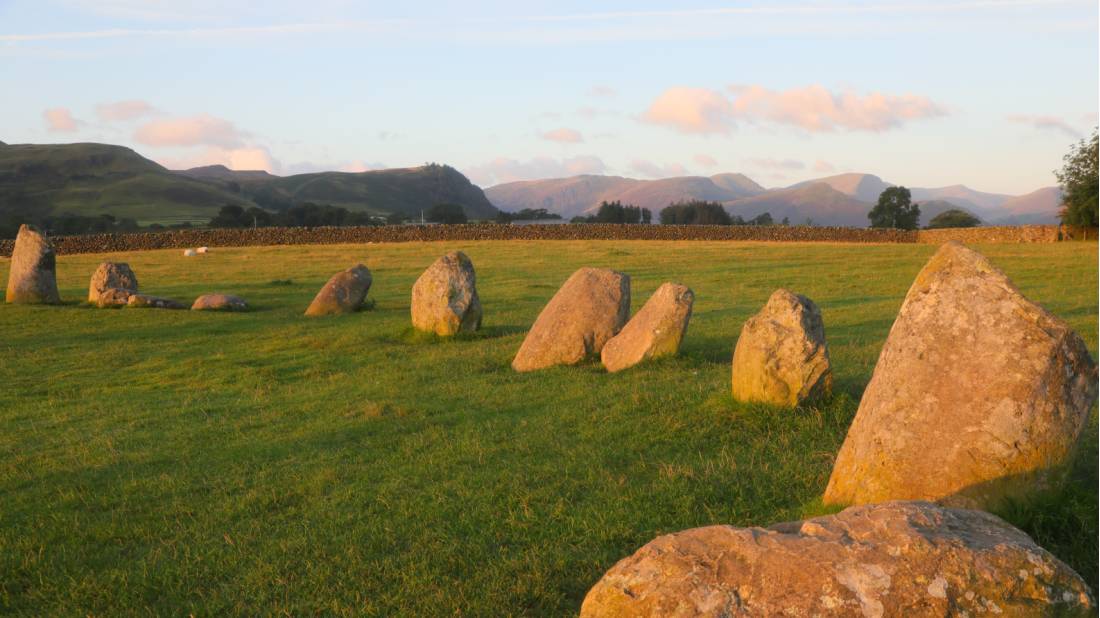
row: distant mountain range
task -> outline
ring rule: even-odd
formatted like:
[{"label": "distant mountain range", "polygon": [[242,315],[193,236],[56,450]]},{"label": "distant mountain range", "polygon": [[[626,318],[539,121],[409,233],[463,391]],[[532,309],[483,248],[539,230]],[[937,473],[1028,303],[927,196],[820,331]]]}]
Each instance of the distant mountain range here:
[{"label": "distant mountain range", "polygon": [[[227,204],[279,210],[310,201],[383,215],[396,212],[414,218],[435,204],[446,202],[460,204],[471,219],[493,219],[499,210],[546,209],[565,218],[593,212],[601,201],[619,201],[649,209],[656,214],[669,203],[685,200],[720,201],[729,212],[749,219],[767,211],[778,221],[784,218],[798,225],[810,220],[817,225],[867,226],[867,212],[889,183],[871,174],[840,174],[768,190],[741,173],[644,180],[614,176],[588,175],[500,184],[483,191],[451,166],[435,165],[354,173],[326,172],[280,176],[263,171],[233,170],[217,165],[173,172],[125,147],[93,143],[47,145],[0,143],[0,217],[36,219],[67,213],[93,216],[103,214],[134,219],[143,224],[205,223]],[[937,188],[909,188],[922,209],[922,224],[949,207],[965,209],[989,224],[1056,223],[1061,196],[1058,187],[1046,187],[1022,196],[985,193],[960,185]]]},{"label": "distant mountain range", "polygon": [[355,173],[333,172],[277,176],[261,171],[235,171],[222,166],[209,166],[173,172],[125,147],[93,143],[50,145],[19,144],[11,145],[0,143],[0,215],[37,219],[66,213],[90,216],[105,214],[134,219],[143,224],[191,222],[206,223],[223,205],[260,206],[275,211],[309,201],[384,215],[396,212],[415,218],[435,204],[446,202],[461,205],[471,219],[491,219],[498,213],[479,188],[451,166],[436,165]]},{"label": "distant mountain range", "polygon": [[[848,173],[800,182],[788,187],[766,189],[742,174],[726,174],[708,177],[690,176],[650,180],[588,175],[565,178],[506,183],[487,188],[484,193],[497,208],[510,211],[526,208],[545,208],[566,218],[593,212],[601,201],[619,200],[657,212],[674,200],[704,200],[720,202],[731,213],[748,219],[768,211],[777,222],[785,217],[792,223],[804,223],[809,220],[818,225],[866,226],[868,212],[883,190],[894,185],[872,174]],[[1017,196],[980,192],[961,185],[937,188],[910,188],[914,201],[921,205],[923,224],[946,209],[959,208],[969,212],[988,224],[1056,223],[1062,195],[1057,187],[1047,187],[1025,195]]]}]

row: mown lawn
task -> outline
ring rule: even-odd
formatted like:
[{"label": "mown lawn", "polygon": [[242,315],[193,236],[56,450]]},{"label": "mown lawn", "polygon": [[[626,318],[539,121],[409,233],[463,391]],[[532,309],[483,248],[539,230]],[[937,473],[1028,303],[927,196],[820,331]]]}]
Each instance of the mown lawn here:
[{"label": "mown lawn", "polygon": [[[33,615],[451,615],[554,615],[575,613],[585,592],[609,566],[658,534],[705,524],[765,525],[821,512],[818,497],[905,292],[934,246],[906,245],[519,241],[219,249],[202,258],[183,258],[180,251],[61,257],[58,268],[62,296],[72,303],[58,307],[0,306],[0,612]],[[636,311],[663,280],[681,281],[696,290],[696,307],[682,356],[608,376],[598,364],[517,375],[508,366],[527,328],[566,276],[582,265],[611,267],[631,274]],[[742,323],[781,285],[811,297],[822,307],[839,394],[819,407],[789,410],[735,404],[728,395],[731,351]],[[977,246],[1010,275],[1026,294],[1068,321],[1097,354],[1097,243]],[[1068,489],[1003,513],[1095,584],[1097,577],[1097,427],[1095,409]],[[464,249],[476,264],[485,326],[478,337],[441,342],[409,332],[408,301],[412,282],[436,257],[451,249]],[[211,290],[241,294],[256,307],[248,314],[93,309],[81,305],[92,270],[105,258],[130,262],[146,292],[186,300]],[[330,274],[362,260],[372,269],[374,309],[346,317],[307,319],[300,314]]]}]

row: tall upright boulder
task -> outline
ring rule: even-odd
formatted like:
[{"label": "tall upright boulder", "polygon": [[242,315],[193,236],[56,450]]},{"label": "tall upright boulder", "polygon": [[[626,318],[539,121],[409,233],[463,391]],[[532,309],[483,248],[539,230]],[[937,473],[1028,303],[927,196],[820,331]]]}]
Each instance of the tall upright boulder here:
[{"label": "tall upright boulder", "polygon": [[512,363],[514,369],[521,372],[537,370],[556,365],[572,365],[600,352],[606,343],[621,330],[629,317],[630,303],[630,280],[628,275],[611,270],[585,267],[578,270],[565,282],[539,315],[525,339]]},{"label": "tall upright boulder", "polygon": [[638,313],[634,315],[620,332],[608,341],[601,351],[601,361],[609,372],[617,372],[649,359],[677,354],[688,327],[694,300],[694,294],[691,289],[681,284],[668,282],[658,288]]},{"label": "tall upright boulder", "polygon": [[991,508],[1007,496],[1020,497],[1057,483],[1086,423],[1089,411],[1097,396],[1097,368],[1080,337],[1061,320],[1022,296],[1006,276],[978,253],[952,241],[942,246],[917,276],[890,331],[846,439],[838,455],[824,498],[829,504],[856,504],[893,500],[926,499],[970,507]]},{"label": "tall upright boulder", "polygon": [[305,312],[306,316],[316,316],[351,313],[357,311],[361,306],[372,284],[372,276],[368,268],[361,263],[348,269],[333,275],[317,294]]},{"label": "tall upright boulder", "polygon": [[1097,601],[1081,577],[1017,529],[993,515],[981,511],[946,508],[926,502],[893,502],[852,507],[838,514],[759,528],[742,528],[720,525],[697,528],[659,537],[613,566],[588,593],[579,612],[582,618],[782,616],[860,616],[867,617],[920,616],[1093,616]]},{"label": "tall upright boulder", "polygon": [[57,304],[61,302],[56,281],[56,254],[53,246],[45,235],[32,225],[24,224],[19,227],[11,258],[8,283],[6,291],[6,299],[7,303],[26,304]]},{"label": "tall upright boulder", "polygon": [[110,306],[122,306],[126,304],[130,294],[135,293],[140,289],[137,278],[130,266],[126,263],[102,262],[91,277],[89,288],[88,302],[101,307]]},{"label": "tall upright boulder", "polygon": [[739,401],[760,402],[783,406],[796,406],[805,401],[829,394],[832,386],[832,373],[821,312],[815,303],[806,297],[780,288],[773,293],[761,311],[746,321],[736,344],[732,365],[732,395]]},{"label": "tall upright boulder", "polygon": [[412,288],[411,317],[414,328],[441,336],[452,336],[462,332],[473,332],[480,328],[482,317],[482,307],[477,293],[475,272],[472,262],[462,251],[447,253],[434,262],[417,280]]}]

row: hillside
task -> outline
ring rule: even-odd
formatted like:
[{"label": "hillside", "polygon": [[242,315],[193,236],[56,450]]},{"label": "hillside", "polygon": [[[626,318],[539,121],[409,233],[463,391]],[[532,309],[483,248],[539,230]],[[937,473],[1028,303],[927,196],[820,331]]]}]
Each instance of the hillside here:
[{"label": "hillside", "polygon": [[36,218],[67,213],[88,216],[109,215],[135,219],[142,223],[173,223],[187,220],[204,221],[213,216],[220,207],[228,203],[246,204],[245,200],[221,187],[176,174],[124,147],[92,143],[54,145],[0,145],[0,214]]},{"label": "hillside", "polygon": [[791,188],[775,190],[754,196],[724,203],[726,210],[747,220],[765,212],[770,213],[777,223],[786,217],[793,224],[804,224],[810,218],[815,225],[867,227],[868,223],[867,214],[870,208],[869,204],[855,199],[839,191],[826,183],[799,184]]},{"label": "hillside", "polygon": [[87,216],[110,215],[137,220],[140,224],[189,222],[206,223],[226,204],[279,209],[310,201],[381,214],[399,212],[414,217],[439,202],[462,204],[471,219],[492,219],[497,212],[480,189],[453,168],[440,165],[352,173],[328,172],[281,177],[262,171],[238,171],[218,165],[173,172],[125,147],[92,143],[49,145],[0,145],[0,216],[24,220],[35,220],[67,213]]},{"label": "hillside", "polygon": [[999,221],[1006,225],[1037,224],[1053,224],[1059,222],[1058,214],[1062,203],[1062,193],[1059,187],[1054,186],[1043,188],[1027,194],[1010,198],[1001,203],[1000,209],[1003,214]]},{"label": "hillside", "polygon": [[485,194],[494,205],[502,210],[515,211],[525,208],[544,208],[568,218],[593,210],[602,201],[618,200],[657,212],[675,201],[694,199],[723,202],[762,193],[763,188],[742,174],[720,174],[712,177],[690,176],[654,180],[644,180],[612,176],[584,175],[566,178],[513,182],[494,186],[485,190]]},{"label": "hillside", "polygon": [[791,189],[805,187],[814,184],[824,184],[836,191],[860,201],[868,203],[875,203],[882,192],[893,185],[872,174],[851,173],[837,175],[804,181],[790,186]]}]

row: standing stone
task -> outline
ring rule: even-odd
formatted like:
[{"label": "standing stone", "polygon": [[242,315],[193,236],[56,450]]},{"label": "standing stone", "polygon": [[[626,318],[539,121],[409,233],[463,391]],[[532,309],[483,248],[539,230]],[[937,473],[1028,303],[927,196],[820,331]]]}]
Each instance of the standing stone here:
[{"label": "standing stone", "polygon": [[95,304],[99,307],[125,305],[130,294],[137,292],[139,288],[138,281],[135,274],[127,263],[102,262],[93,274],[90,282],[88,299],[89,303]]},{"label": "standing stone", "polygon": [[372,284],[372,277],[368,268],[361,263],[346,270],[333,275],[317,294],[305,312],[306,316],[315,316],[350,313],[359,310]]},{"label": "standing stone", "polygon": [[200,310],[213,311],[244,311],[248,310],[247,302],[242,298],[238,296],[225,294],[206,294],[197,298],[191,307],[191,310],[202,311]]},{"label": "standing stone", "polygon": [[411,315],[414,328],[442,336],[452,336],[460,332],[474,332],[481,326],[482,310],[476,288],[475,272],[471,260],[462,252],[452,252],[438,259],[417,279],[412,290]]},{"label": "standing stone", "polygon": [[6,297],[7,303],[28,304],[57,304],[61,302],[56,282],[56,252],[50,241],[34,226],[23,224],[19,229],[12,253]]},{"label": "standing stone", "polygon": [[600,352],[608,340],[618,333],[629,317],[630,301],[630,276],[611,270],[585,267],[578,270],[565,282],[539,315],[511,364],[516,371],[532,371],[556,365],[572,365]]},{"label": "standing stone", "polygon": [[621,332],[608,341],[601,351],[602,362],[609,372],[616,372],[634,365],[647,359],[673,355],[678,353],[687,329],[692,310],[694,295],[691,289],[678,283],[664,283],[654,293],[638,313],[631,318]]},{"label": "standing stone", "polygon": [[762,310],[745,322],[735,348],[732,365],[732,396],[739,401],[763,402],[783,406],[796,406],[805,401],[829,394],[832,386],[832,373],[820,309],[810,299],[780,288],[773,293]]},{"label": "standing stone", "polygon": [[893,502],[884,504],[853,507],[838,514],[763,528],[742,528],[720,525],[698,528],[659,537],[615,565],[588,593],[581,607],[581,618],[666,616],[689,617],[774,616],[1095,616],[1096,602],[1083,579],[1017,529],[993,515],[979,511],[946,508],[926,502]]},{"label": "standing stone", "polygon": [[1097,369],[1080,337],[1062,321],[1022,296],[1005,275],[978,253],[952,241],[942,246],[918,275],[906,297],[885,344],[846,439],[838,455],[824,499],[829,504],[856,504],[901,499],[929,499],[962,506],[989,508],[1008,496],[1019,497],[1055,483],[1082,431],[1097,393]]}]

